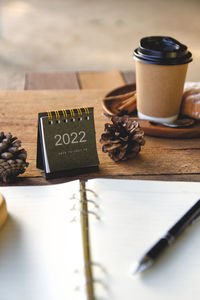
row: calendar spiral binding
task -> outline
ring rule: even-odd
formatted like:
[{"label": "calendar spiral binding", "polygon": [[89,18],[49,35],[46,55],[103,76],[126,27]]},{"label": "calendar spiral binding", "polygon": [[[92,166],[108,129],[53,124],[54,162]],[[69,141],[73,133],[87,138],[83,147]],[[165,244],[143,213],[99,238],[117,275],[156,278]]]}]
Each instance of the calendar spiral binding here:
[{"label": "calendar spiral binding", "polygon": [[[87,198],[87,192],[92,193],[95,198],[99,197],[94,191],[85,187],[85,181],[80,179],[80,189],[79,191],[81,196],[80,198],[75,194],[72,195],[71,200],[75,202],[71,209],[73,211],[77,211],[79,214],[79,219],[81,218],[82,233],[83,241],[84,269],[86,280],[82,286],[76,286],[74,290],[79,291],[84,287],[87,291],[89,299],[95,300],[94,291],[94,285],[101,285],[106,292],[109,289],[104,280],[98,278],[94,278],[93,273],[93,268],[98,268],[104,276],[107,273],[104,267],[100,264],[91,260],[90,247],[88,247],[89,241],[88,215],[93,215],[97,221],[101,220],[100,216],[94,209],[99,210],[99,204],[97,204],[95,200]],[[70,222],[78,222],[76,215]],[[81,272],[80,270],[75,270],[75,274]],[[88,207],[92,205],[93,209],[89,210]]]},{"label": "calendar spiral binding", "polygon": [[70,109],[66,109],[51,111],[47,111],[47,113],[49,124],[53,124],[55,119],[56,123],[60,123],[62,119],[66,124],[69,120],[75,122],[77,118],[78,121],[82,121],[85,116],[86,121],[90,119],[90,108],[86,107],[82,107],[80,108]]},{"label": "calendar spiral binding", "polygon": [[[79,207],[86,203],[88,204],[92,204],[94,208],[99,209],[99,204],[96,203],[96,201],[89,199],[82,199],[78,198],[76,194],[75,193],[71,196],[70,200],[73,200],[74,202],[73,206],[69,209],[72,211],[75,211],[79,213],[79,217],[81,215],[88,215],[88,214],[92,215],[98,220],[100,220],[100,216],[93,210],[89,210],[87,204],[87,210]],[[79,192],[89,192],[93,194],[93,196],[97,198],[98,196],[93,190],[89,189],[85,189],[81,188],[80,190],[79,188]],[[77,222],[77,215],[74,215],[72,219],[71,218],[71,222]]]}]

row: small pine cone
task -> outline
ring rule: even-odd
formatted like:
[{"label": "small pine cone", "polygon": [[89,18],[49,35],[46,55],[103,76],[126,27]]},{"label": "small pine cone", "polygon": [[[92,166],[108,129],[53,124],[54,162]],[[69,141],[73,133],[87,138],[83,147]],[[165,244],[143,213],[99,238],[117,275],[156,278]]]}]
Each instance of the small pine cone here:
[{"label": "small pine cone", "polygon": [[139,123],[135,120],[131,119],[126,115],[121,117],[115,116],[110,119],[114,124],[106,123],[105,126],[105,132],[101,136],[100,142],[103,146],[102,147],[102,152],[108,152],[108,155],[116,162],[118,161],[130,159],[135,157],[141,149],[141,146],[145,144],[144,133],[141,129]]},{"label": "small pine cone", "polygon": [[27,151],[26,153],[25,149],[20,149],[21,145],[21,141],[16,138],[18,137],[14,137],[9,133],[5,135],[4,136],[4,132],[0,132],[0,180],[4,182],[5,183],[9,182],[11,179],[19,175],[20,174],[24,173],[28,164],[26,161],[27,155]]}]

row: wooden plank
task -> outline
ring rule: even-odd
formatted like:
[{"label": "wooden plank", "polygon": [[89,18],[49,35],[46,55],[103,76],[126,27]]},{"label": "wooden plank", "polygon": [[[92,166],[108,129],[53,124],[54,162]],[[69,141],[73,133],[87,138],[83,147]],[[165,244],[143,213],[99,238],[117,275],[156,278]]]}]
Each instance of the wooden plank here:
[{"label": "wooden plank", "polygon": [[[38,112],[46,111],[65,108],[73,108],[83,106],[94,106],[95,110],[95,121],[97,148],[100,161],[100,165],[99,172],[79,176],[80,178],[97,177],[106,178],[110,177],[127,178],[135,178],[139,177],[145,179],[152,176],[172,176],[184,175],[186,180],[188,175],[188,180],[195,178],[190,176],[200,175],[199,155],[200,145],[200,138],[186,140],[160,139],[150,137],[146,137],[146,143],[139,155],[135,159],[123,162],[116,163],[109,158],[107,154],[102,152],[99,140],[104,128],[105,123],[110,121],[102,115],[101,99],[107,90],[61,90],[59,91],[40,91],[0,92],[0,112],[1,128],[5,133],[10,132],[22,140],[22,146],[28,151],[28,160],[30,164],[26,172],[22,176],[24,181],[30,181],[30,178],[37,178],[37,184],[40,182],[39,177],[41,177],[41,182],[45,183],[40,172],[36,168],[36,150],[37,122]],[[78,178],[77,177],[61,179],[63,183],[67,180]],[[57,182],[52,180],[51,183]]]},{"label": "wooden plank", "polygon": [[115,71],[99,72],[80,72],[78,75],[80,85],[81,89],[113,89],[125,84],[125,82],[120,71],[117,71],[113,70]]},{"label": "wooden plank", "polygon": [[25,75],[24,72],[15,72],[5,73],[1,72],[0,75],[0,90],[23,90],[24,88],[25,79]]},{"label": "wooden plank", "polygon": [[25,85],[24,89],[27,90],[50,90],[55,89],[53,90],[66,89],[79,89],[79,84],[78,79],[76,73],[72,72],[68,72],[66,73],[27,73],[25,77]]},{"label": "wooden plank", "polygon": [[125,71],[121,73],[123,74],[122,75],[126,84],[128,84],[135,83],[136,79],[135,72],[131,71]]}]

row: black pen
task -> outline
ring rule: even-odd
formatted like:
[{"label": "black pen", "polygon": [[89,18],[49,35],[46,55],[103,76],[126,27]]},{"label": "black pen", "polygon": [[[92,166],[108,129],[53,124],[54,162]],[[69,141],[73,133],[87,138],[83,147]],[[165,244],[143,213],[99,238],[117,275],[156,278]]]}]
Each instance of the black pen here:
[{"label": "black pen", "polygon": [[174,226],[172,226],[170,230],[152,247],[141,259],[137,267],[133,273],[134,274],[139,273],[137,272],[142,272],[151,266],[157,259],[164,250],[176,240],[178,236],[182,233],[187,226],[193,223],[194,220],[200,216],[200,198],[183,216]]}]

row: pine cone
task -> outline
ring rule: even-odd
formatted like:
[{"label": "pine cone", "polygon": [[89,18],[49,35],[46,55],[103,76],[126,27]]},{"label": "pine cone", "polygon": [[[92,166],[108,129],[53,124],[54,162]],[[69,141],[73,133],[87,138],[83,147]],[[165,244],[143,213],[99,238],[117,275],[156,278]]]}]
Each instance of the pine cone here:
[{"label": "pine cone", "polygon": [[105,132],[101,136],[100,143],[103,144],[102,149],[103,152],[108,152],[108,155],[115,161],[126,160],[132,158],[134,158],[141,149],[141,146],[145,144],[144,137],[144,133],[141,129],[139,123],[135,120],[131,119],[126,115],[121,117],[115,116],[110,119],[114,124],[105,123]]},{"label": "pine cone", "polygon": [[16,138],[18,137],[14,137],[9,133],[5,135],[4,136],[4,132],[0,132],[0,180],[1,180],[5,183],[9,182],[10,180],[20,174],[24,173],[28,164],[26,161],[27,156],[27,152],[23,149],[19,149],[21,146],[21,141]]}]

